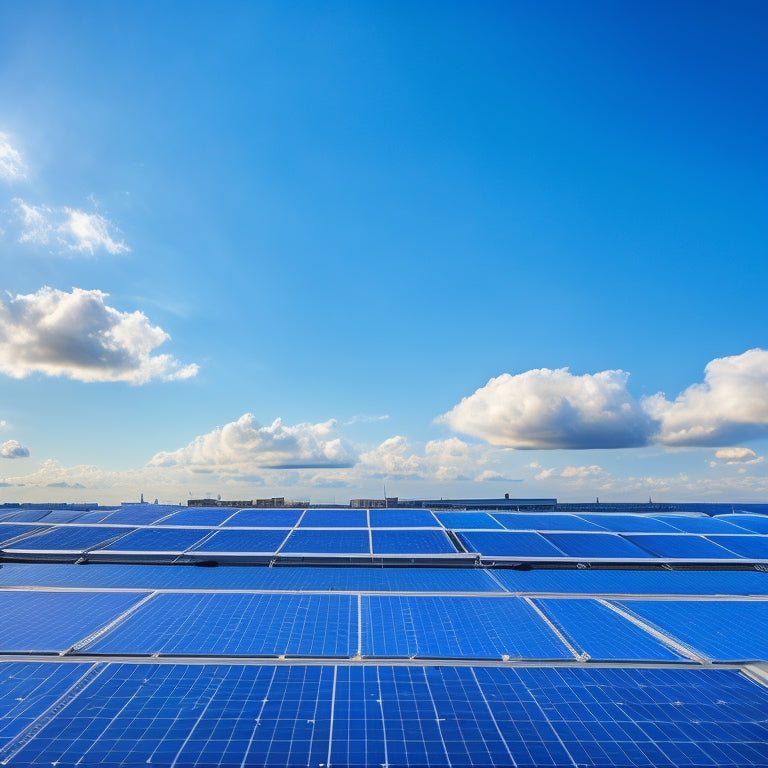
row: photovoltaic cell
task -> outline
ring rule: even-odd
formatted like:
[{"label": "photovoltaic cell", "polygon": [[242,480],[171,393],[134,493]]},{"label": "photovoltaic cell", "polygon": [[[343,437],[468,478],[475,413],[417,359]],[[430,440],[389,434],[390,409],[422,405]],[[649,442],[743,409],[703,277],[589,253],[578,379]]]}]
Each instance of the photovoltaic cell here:
[{"label": "photovoltaic cell", "polygon": [[526,601],[511,597],[405,596],[364,596],[362,600],[362,653],[372,656],[472,658],[501,658],[504,654],[514,658],[574,658],[568,650]]},{"label": "photovoltaic cell", "polygon": [[595,523],[613,532],[665,532],[670,533],[676,531],[674,527],[654,517],[638,514],[627,515],[617,514],[585,514],[579,516],[585,520]]},{"label": "photovoltaic cell", "polygon": [[684,515],[660,515],[656,518],[682,531],[691,533],[714,534],[721,533],[725,534],[730,533],[746,533],[746,530],[726,521],[724,518],[711,517],[707,515],[694,516]]},{"label": "photovoltaic cell", "polygon": [[124,536],[130,532],[131,528],[117,527],[112,528],[95,526],[55,526],[41,534],[26,538],[17,543],[6,547],[11,550],[70,551],[81,552],[117,536]]},{"label": "photovoltaic cell", "polygon": [[494,570],[494,577],[511,592],[528,592],[622,594],[674,595],[768,595],[768,574],[754,571],[669,571],[593,570],[550,570],[539,569],[527,571]]},{"label": "photovoltaic cell", "polygon": [[603,527],[574,515],[551,513],[501,513],[495,512],[491,515],[506,528],[510,530],[559,531],[604,531]]},{"label": "photovoltaic cell", "polygon": [[225,522],[223,526],[291,528],[296,525],[304,511],[300,509],[275,509],[265,508],[263,509],[243,509],[234,513],[232,517]]},{"label": "photovoltaic cell", "polygon": [[117,617],[145,596],[141,593],[77,592],[16,592],[0,591],[0,614],[6,618],[0,625],[0,652],[58,652],[63,651]]},{"label": "photovoltaic cell", "polygon": [[193,547],[191,551],[200,552],[241,552],[274,554],[288,535],[289,530],[222,530],[215,533],[210,537],[206,539],[198,546]]},{"label": "photovoltaic cell", "polygon": [[617,534],[609,533],[549,533],[544,534],[545,538],[568,556],[572,557],[590,559],[654,559],[653,555],[646,551],[641,549]]},{"label": "photovoltaic cell", "polygon": [[625,534],[626,539],[655,555],[666,558],[697,559],[739,559],[738,555],[697,534],[640,534],[636,535]]},{"label": "photovoltaic cell", "polygon": [[106,547],[101,551],[130,551],[153,552],[182,552],[191,547],[211,532],[205,529],[177,529],[155,528],[142,528],[131,533]]},{"label": "photovoltaic cell", "polygon": [[103,522],[109,524],[124,524],[149,525],[161,520],[179,509],[172,507],[167,507],[160,505],[143,505],[137,504],[123,507],[104,518]]},{"label": "photovoltaic cell", "polygon": [[440,530],[427,531],[419,530],[390,531],[386,530],[372,530],[373,554],[380,554],[427,555],[432,554],[455,554],[457,550],[450,541],[444,531]]},{"label": "photovoltaic cell", "polygon": [[709,535],[707,538],[717,544],[745,558],[764,560],[768,559],[768,535],[759,535]]},{"label": "photovoltaic cell", "polygon": [[737,661],[768,660],[768,601],[738,601],[726,600],[698,601],[632,600],[617,603],[674,638],[701,652],[710,659],[718,661]]},{"label": "photovoltaic cell", "polygon": [[351,595],[276,595],[264,594],[188,593],[156,595],[112,631],[85,648],[84,652],[120,654],[132,653],[151,654],[264,655],[350,656],[355,654],[357,646],[357,602]]},{"label": "photovoltaic cell", "polygon": [[599,602],[588,599],[546,599],[534,601],[580,653],[586,652],[592,660],[682,660],[686,658]]},{"label": "photovoltaic cell", "polygon": [[235,509],[227,508],[220,509],[216,508],[193,507],[176,512],[162,520],[158,525],[165,526],[196,526],[201,527],[214,526],[218,526],[235,513]]},{"label": "photovoltaic cell", "polygon": [[478,529],[493,530],[503,529],[503,526],[488,513],[484,512],[441,512],[434,514],[443,526],[450,530]]},{"label": "photovoltaic cell", "polygon": [[768,516],[756,514],[732,514],[728,515],[720,515],[716,516],[717,519],[734,524],[749,531],[762,534],[768,534]]},{"label": "photovoltaic cell", "polygon": [[307,509],[301,519],[299,528],[334,528],[338,527],[365,528],[368,524],[368,514],[366,509]]},{"label": "photovoltaic cell", "polygon": [[46,529],[42,526],[5,523],[0,523],[0,546],[6,546],[8,541],[20,536],[27,536]]},{"label": "photovoltaic cell", "polygon": [[45,514],[41,521],[47,524],[64,523],[74,522],[85,514],[81,511],[51,510]]},{"label": "photovoltaic cell", "polygon": [[440,527],[438,522],[430,510],[424,509],[406,509],[402,508],[382,509],[375,508],[370,510],[370,527],[375,528],[395,527],[399,528],[422,527]]},{"label": "photovoltaic cell", "polygon": [[291,533],[281,551],[282,554],[297,553],[328,554],[370,554],[370,544],[368,530],[306,530],[296,529]]},{"label": "photovoltaic cell", "polygon": [[456,534],[469,552],[478,552],[482,557],[553,558],[562,558],[566,556],[564,552],[545,539],[542,535],[532,532],[494,531],[469,531]]}]

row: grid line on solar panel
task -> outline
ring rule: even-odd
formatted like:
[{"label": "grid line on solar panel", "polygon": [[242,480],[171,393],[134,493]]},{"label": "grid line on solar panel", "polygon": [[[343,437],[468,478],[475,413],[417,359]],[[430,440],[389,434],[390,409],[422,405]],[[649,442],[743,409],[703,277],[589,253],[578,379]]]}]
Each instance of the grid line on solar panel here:
[{"label": "grid line on solar panel", "polygon": [[0,623],[0,652],[59,652],[67,650],[83,637],[110,621],[141,600],[144,595],[132,593],[89,592],[0,591],[0,615],[12,616],[13,620]]},{"label": "grid line on solar panel", "polygon": [[572,655],[529,605],[515,597],[417,596],[372,596],[363,596],[362,651],[364,656],[387,657],[480,658],[571,659]]},{"label": "grid line on solar panel", "polygon": [[355,654],[357,646],[357,600],[350,595],[297,594],[277,595],[272,594],[182,593],[163,593],[150,600],[112,630],[82,650],[86,652],[117,654],[151,654],[336,656],[349,657]]},{"label": "grid line on solar panel", "polygon": [[682,660],[686,658],[595,600],[587,599],[535,599],[535,604],[539,606],[579,652],[586,653],[592,660]]},{"label": "grid line on solar panel", "polygon": [[615,604],[686,646],[693,648],[701,655],[716,661],[768,661],[768,601],[760,600],[731,601],[727,600],[688,601],[660,600],[623,600]]}]

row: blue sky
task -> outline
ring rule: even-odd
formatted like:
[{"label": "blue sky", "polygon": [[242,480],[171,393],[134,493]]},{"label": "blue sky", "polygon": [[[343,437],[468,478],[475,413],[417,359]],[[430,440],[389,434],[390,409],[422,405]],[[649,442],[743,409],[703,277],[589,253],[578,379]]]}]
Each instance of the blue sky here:
[{"label": "blue sky", "polygon": [[768,493],[768,346],[765,304],[768,189],[765,6],[762,2],[324,3],[83,3],[31,2],[0,8],[0,500],[87,500],[111,503],[144,495],[174,502],[206,494],[245,499],[276,495],[322,503],[387,494],[408,497],[513,495],[573,500],[765,500]]}]

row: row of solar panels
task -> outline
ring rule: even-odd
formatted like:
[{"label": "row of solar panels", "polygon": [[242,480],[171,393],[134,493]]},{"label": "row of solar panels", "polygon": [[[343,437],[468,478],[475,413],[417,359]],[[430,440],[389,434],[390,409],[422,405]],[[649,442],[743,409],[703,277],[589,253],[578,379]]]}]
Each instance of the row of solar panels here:
[{"label": "row of solar panels", "polygon": [[522,598],[508,594],[479,596],[184,592],[0,590],[0,614],[10,619],[0,624],[0,653],[77,653],[121,655],[195,655],[343,657],[536,660],[555,659],[701,662],[708,661],[755,661],[768,658],[768,601],[759,599],[723,600],[676,600],[560,598]]},{"label": "row of solar panels", "polygon": [[109,526],[65,524],[40,527],[35,523],[0,523],[0,549],[5,557],[52,553],[67,553],[76,557],[86,554],[93,559],[109,559],[120,554],[147,555],[154,553],[171,557],[207,558],[212,556],[251,555],[265,558],[318,556],[408,558],[472,557],[487,560],[540,560],[638,561],[661,558],[669,560],[768,561],[768,534],[623,533],[596,532],[546,533],[527,531],[456,531],[412,529],[229,529]]},{"label": "row of solar panels", "polygon": [[425,509],[330,509],[252,508],[242,509],[210,508],[146,505],[127,505],[118,510],[107,509],[87,511],[32,509],[19,511],[5,510],[0,514],[0,522],[37,522],[49,525],[63,523],[121,525],[191,526],[201,528],[220,527],[271,528],[444,528],[457,531],[472,530],[505,530],[551,532],[687,533],[722,534],[768,533],[768,515],[748,513],[711,516],[704,515],[584,514],[485,512],[435,512]]},{"label": "row of solar panels", "polygon": [[281,766],[506,766],[552,768],[563,766],[765,766],[767,689],[733,670],[714,669],[516,668],[466,666],[233,665],[96,663],[92,664],[14,662],[0,665],[0,685],[8,693],[1,702],[0,757],[1,764],[94,767],[157,765],[194,767],[258,765]]}]

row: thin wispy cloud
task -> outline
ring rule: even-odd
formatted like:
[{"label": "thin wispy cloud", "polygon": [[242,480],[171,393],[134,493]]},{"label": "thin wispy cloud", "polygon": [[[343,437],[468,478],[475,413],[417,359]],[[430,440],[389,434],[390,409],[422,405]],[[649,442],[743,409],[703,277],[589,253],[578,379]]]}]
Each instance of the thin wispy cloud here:
[{"label": "thin wispy cloud", "polygon": [[0,179],[7,181],[13,181],[25,178],[27,171],[27,167],[20,153],[11,143],[10,137],[5,133],[0,132]]},{"label": "thin wispy cloud", "polygon": [[17,221],[20,227],[17,242],[56,247],[60,253],[85,253],[93,255],[100,251],[115,255],[127,253],[130,249],[120,237],[117,228],[102,215],[68,207],[55,208],[45,205],[32,205],[16,197],[13,201]]},{"label": "thin wispy cloud", "polygon": [[15,378],[23,378],[35,373],[51,376],[61,376],[84,382],[127,382],[133,384],[144,384],[154,379],[167,380],[185,379],[197,374],[197,364],[184,365],[169,354],[153,354],[153,350],[171,338],[162,328],[152,325],[142,312],[122,312],[106,304],[107,294],[100,291],[75,288],[70,292],[45,287],[32,294],[12,296],[5,301],[0,300],[0,372]]}]

